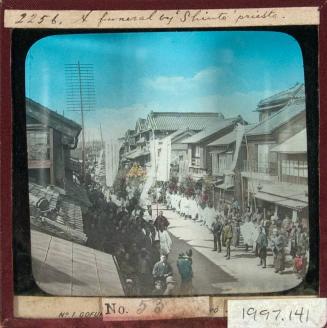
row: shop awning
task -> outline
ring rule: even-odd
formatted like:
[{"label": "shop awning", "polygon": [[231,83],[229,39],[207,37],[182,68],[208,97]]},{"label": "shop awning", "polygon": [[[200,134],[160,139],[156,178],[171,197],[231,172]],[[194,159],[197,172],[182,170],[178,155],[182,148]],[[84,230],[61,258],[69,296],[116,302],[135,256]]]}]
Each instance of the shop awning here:
[{"label": "shop awning", "polygon": [[271,149],[272,152],[286,153],[289,154],[298,154],[307,153],[307,136],[306,129],[303,129],[303,130],[287,140],[281,144],[278,145]]},{"label": "shop awning", "polygon": [[264,192],[257,192],[255,195],[256,198],[265,201],[273,203],[280,206],[287,207],[292,209],[297,210],[307,207],[309,205],[305,202],[303,202],[286,198],[274,195],[268,194]]},{"label": "shop awning", "polygon": [[308,204],[304,202],[288,199],[284,199],[281,201],[276,203],[278,204],[278,205],[286,207],[293,209],[298,210],[302,209],[308,206]]},{"label": "shop awning", "polygon": [[269,202],[274,203],[276,203],[280,201],[284,200],[284,198],[269,194],[262,192],[257,192],[255,195],[256,198]]}]

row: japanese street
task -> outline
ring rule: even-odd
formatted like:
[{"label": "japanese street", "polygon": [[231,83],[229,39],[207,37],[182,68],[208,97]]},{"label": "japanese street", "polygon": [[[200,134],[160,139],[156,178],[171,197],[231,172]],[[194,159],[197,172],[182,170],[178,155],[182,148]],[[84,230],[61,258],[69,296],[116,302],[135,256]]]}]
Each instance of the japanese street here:
[{"label": "japanese street", "polygon": [[[213,251],[213,236],[207,227],[190,219],[185,219],[177,213],[171,210],[164,209],[161,204],[160,208],[171,224],[168,229],[173,243],[171,252],[168,261],[172,266],[174,271],[174,276],[179,286],[180,280],[176,264],[179,253],[184,252],[191,248],[193,253],[193,269],[194,275],[193,282],[194,294],[199,296],[198,291],[201,291],[201,295],[205,295],[252,293],[260,291],[262,293],[269,293],[291,289],[297,286],[301,281],[293,272],[291,264],[287,265],[282,275],[274,273],[272,252],[268,252],[267,263],[267,268],[264,269],[258,266],[259,260],[251,250],[251,247],[247,253],[243,247],[231,248],[231,260],[226,260],[224,246],[221,253]],[[153,208],[153,216],[156,216],[157,210],[155,206]]]}]

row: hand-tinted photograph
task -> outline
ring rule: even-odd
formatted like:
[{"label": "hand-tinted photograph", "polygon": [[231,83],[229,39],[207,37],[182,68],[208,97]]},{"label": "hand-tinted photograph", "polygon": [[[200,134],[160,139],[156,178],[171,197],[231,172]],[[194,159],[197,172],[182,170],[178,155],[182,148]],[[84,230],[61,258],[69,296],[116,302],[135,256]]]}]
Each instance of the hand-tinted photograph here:
[{"label": "hand-tinted photograph", "polygon": [[302,53],[298,42],[289,34],[271,31],[207,31],[128,32],[65,34],[48,36],[31,45],[25,61],[26,120],[32,269],[36,284],[47,294],[65,296],[159,296],[234,295],[284,292],[296,287],[305,279],[309,264],[311,218],[309,212],[306,106],[306,91]]}]

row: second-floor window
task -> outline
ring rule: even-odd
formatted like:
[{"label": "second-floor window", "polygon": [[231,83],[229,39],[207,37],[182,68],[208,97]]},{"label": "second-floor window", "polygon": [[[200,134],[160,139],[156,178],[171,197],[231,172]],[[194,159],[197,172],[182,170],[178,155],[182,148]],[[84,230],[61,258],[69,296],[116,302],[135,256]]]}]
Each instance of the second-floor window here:
[{"label": "second-floor window", "polygon": [[281,164],[282,175],[285,175],[299,177],[307,178],[308,176],[308,170],[307,161],[293,160],[283,160],[282,159]]},{"label": "second-floor window", "polygon": [[30,160],[49,160],[50,158],[50,147],[49,132],[45,130],[31,130],[27,131],[27,137],[28,159]]},{"label": "second-floor window", "polygon": [[232,162],[233,153],[231,152],[225,152],[227,153],[217,154],[213,153],[212,156],[212,173],[215,175],[222,175],[225,170],[229,170],[231,166]]},{"label": "second-floor window", "polygon": [[258,152],[257,165],[257,172],[260,173],[265,173],[265,174],[269,173],[269,144],[258,144],[258,149],[257,147]]}]

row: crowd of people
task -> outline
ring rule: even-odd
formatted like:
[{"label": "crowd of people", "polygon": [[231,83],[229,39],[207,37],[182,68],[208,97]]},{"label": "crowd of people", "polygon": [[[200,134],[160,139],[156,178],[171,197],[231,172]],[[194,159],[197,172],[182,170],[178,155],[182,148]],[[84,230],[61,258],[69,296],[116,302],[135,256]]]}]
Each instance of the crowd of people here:
[{"label": "crowd of people", "polygon": [[[151,204],[146,208],[141,207],[136,196],[130,190],[126,198],[118,196],[111,190],[105,190],[99,185],[94,183],[88,185],[88,196],[92,205],[84,217],[84,224],[89,246],[114,255],[119,268],[126,294],[132,296],[190,294],[192,290],[192,254],[190,250],[184,253],[180,253],[177,262],[178,273],[173,271],[168,259],[172,246],[172,241],[167,230],[170,223],[161,211],[153,214]],[[176,276],[179,272],[181,283],[178,289]]]},{"label": "crowd of people", "polygon": [[[241,246],[241,239],[246,252],[252,251],[259,258],[258,265],[264,269],[267,268],[267,255],[271,253],[273,257],[273,265],[275,273],[283,274],[286,264],[291,263],[299,278],[303,278],[307,270],[309,251],[308,222],[305,218],[301,219],[296,216],[291,219],[286,215],[283,216],[269,211],[265,211],[257,206],[254,210],[248,206],[242,212],[237,200],[234,198],[230,204],[223,201],[219,203],[216,210],[210,201],[203,203],[201,193],[192,196],[176,191],[172,191],[167,188],[159,194],[164,194],[167,207],[175,211],[185,219],[196,221],[210,229],[213,235],[213,251],[222,252],[222,246],[226,251],[225,256],[227,260],[231,260],[231,247],[237,248]],[[287,259],[293,259],[288,262]]]},{"label": "crowd of people", "polygon": [[[171,259],[168,263],[169,256],[172,248],[172,240],[168,231],[169,221],[164,215],[162,211],[153,211],[151,201],[144,207],[140,207],[139,194],[131,187],[127,187],[126,197],[116,195],[113,190],[105,189],[96,183],[90,183],[87,188],[88,196],[92,205],[84,216],[84,224],[89,246],[114,255],[117,261],[126,294],[132,296],[161,295],[192,295],[193,288],[192,250],[181,250],[176,263],[177,270],[173,272]],[[183,220],[192,220],[209,229],[212,234],[213,251],[224,252],[227,260],[234,259],[231,255],[231,250],[244,248],[244,252],[251,252],[258,257],[258,265],[264,269],[268,267],[267,262],[267,256],[273,256],[273,267],[276,273],[283,273],[286,266],[292,263],[298,276],[302,278],[306,272],[308,261],[308,223],[305,219],[282,217],[258,207],[254,209],[247,207],[243,212],[235,198],[230,204],[221,201],[216,209],[210,201],[203,202],[200,197],[187,195],[180,192],[172,191],[167,188],[159,188],[152,191],[153,201],[159,202],[169,210],[177,212]],[[177,286],[177,274],[181,285]]]}]

